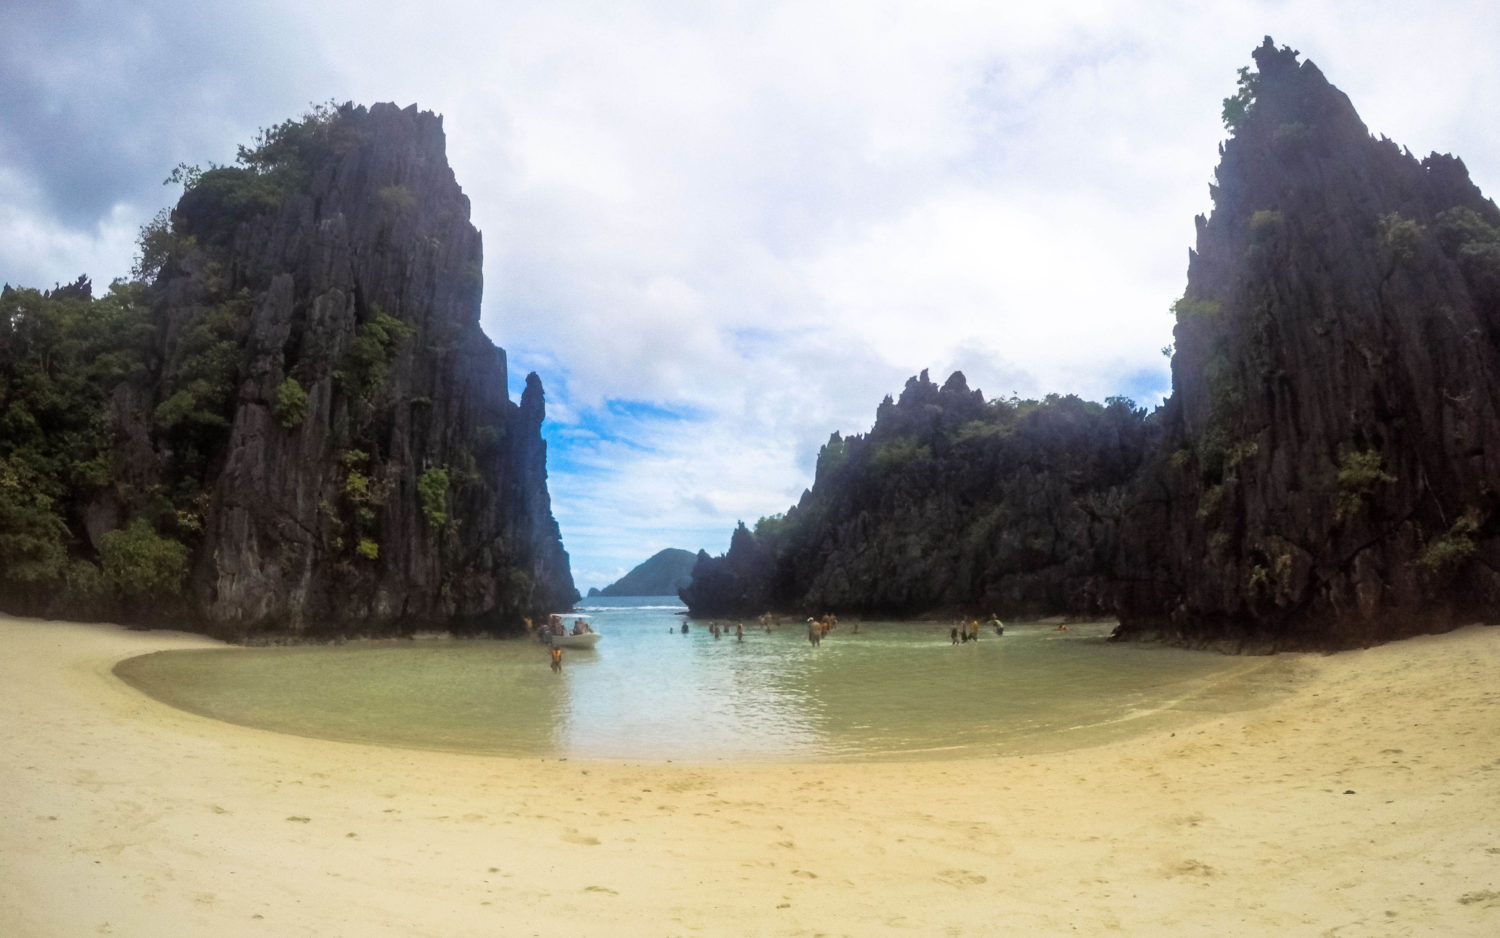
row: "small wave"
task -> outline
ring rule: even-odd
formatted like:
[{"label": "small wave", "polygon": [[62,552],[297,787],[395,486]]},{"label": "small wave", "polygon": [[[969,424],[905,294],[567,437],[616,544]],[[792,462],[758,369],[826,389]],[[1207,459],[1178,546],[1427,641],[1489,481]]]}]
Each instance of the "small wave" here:
[{"label": "small wave", "polygon": [[686,611],[686,605],[662,605],[612,606],[582,606],[576,607],[579,612],[624,612],[640,610],[653,611],[669,610]]}]

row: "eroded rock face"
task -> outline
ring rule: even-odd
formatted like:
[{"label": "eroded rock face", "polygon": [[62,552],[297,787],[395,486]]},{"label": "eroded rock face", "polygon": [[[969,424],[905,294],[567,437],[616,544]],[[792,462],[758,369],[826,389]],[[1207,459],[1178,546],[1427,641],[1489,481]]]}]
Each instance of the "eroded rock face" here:
[{"label": "eroded rock face", "polygon": [[1264,645],[1340,647],[1380,641],[1500,612],[1500,547],[1494,523],[1500,466],[1500,235],[1500,211],[1471,184],[1461,160],[1435,154],[1420,162],[1388,140],[1372,138],[1348,101],[1314,66],[1269,41],[1255,52],[1254,98],[1233,138],[1223,148],[1209,219],[1200,218],[1176,331],[1172,395],[1163,412],[1166,437],[1160,456],[1143,475],[1120,560],[1121,614],[1124,635],[1160,634],[1177,641],[1245,640]]},{"label": "eroded rock face", "polygon": [[938,610],[964,610],[1008,617],[1057,613],[1104,614],[1123,498],[1155,435],[1144,413],[1122,399],[1101,405],[1053,395],[1042,401],[988,401],[957,371],[940,387],[924,372],[908,381],[899,399],[882,402],[870,434],[845,438],[835,434],[820,454],[814,486],[783,518],[763,520],[753,532],[741,524],[722,559],[700,555],[690,586],[679,593],[696,615],[752,615],[769,609],[904,616]]},{"label": "eroded rock face", "polygon": [[961,377],[939,389],[923,376],[882,406],[870,436],[832,440],[820,458],[815,485],[794,510],[753,533],[741,526],[724,558],[701,557],[684,600],[706,614],[741,614],[768,605],[809,610],[917,612],[938,607],[1025,614],[1118,611],[1122,636],[1233,648],[1351,647],[1500,615],[1500,213],[1473,185],[1460,159],[1437,154],[1418,160],[1388,140],[1372,138],[1350,103],[1312,64],[1266,40],[1246,74],[1233,138],[1223,147],[1210,218],[1199,218],[1185,294],[1177,305],[1172,397],[1150,420],[1051,398],[1026,416],[971,399]]},{"label": "eroded rock face", "polygon": [[481,238],[469,220],[469,204],[447,163],[441,117],[384,103],[368,109],[344,106],[316,128],[316,140],[272,156],[282,191],[259,197],[244,179],[208,177],[185,194],[175,216],[183,242],[157,281],[164,303],[162,401],[204,357],[204,331],[239,346],[232,405],[217,438],[206,423],[157,435],[158,464],[141,476],[175,480],[199,473],[207,507],[188,587],[209,627],[224,632],[400,631],[431,626],[500,631],[520,626],[521,618],[567,607],[577,597],[546,488],[543,391],[537,375],[530,375],[518,406],[508,398],[505,354],[480,330]]}]

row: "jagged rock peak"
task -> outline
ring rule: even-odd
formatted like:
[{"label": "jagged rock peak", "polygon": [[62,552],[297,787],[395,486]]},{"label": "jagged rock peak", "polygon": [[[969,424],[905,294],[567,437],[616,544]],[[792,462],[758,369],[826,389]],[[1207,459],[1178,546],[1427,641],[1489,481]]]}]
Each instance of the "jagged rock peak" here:
[{"label": "jagged rock peak", "polygon": [[[195,355],[192,339],[212,320],[244,344],[236,406],[224,414],[225,438],[195,443],[218,453],[203,469],[214,499],[191,582],[209,619],[229,629],[315,628],[319,622],[367,622],[377,629],[460,624],[495,630],[518,626],[522,617],[567,607],[576,596],[545,486],[544,406],[540,378],[529,374],[519,407],[508,398],[505,354],[481,331],[482,245],[466,199],[448,163],[441,117],[413,106],[343,104],[270,129],[230,167],[214,167],[190,182],[173,215],[176,246],[157,283],[166,305],[168,388]],[[281,413],[289,384],[306,397],[305,414],[293,423]]]},{"label": "jagged rock peak", "polygon": [[1241,70],[1239,93],[1225,100],[1225,121],[1234,136],[1223,146],[1211,217],[1201,220],[1174,331],[1173,394],[1164,410],[1166,460],[1147,473],[1130,535],[1142,539],[1126,558],[1157,558],[1155,572],[1126,569],[1122,621],[1143,631],[1149,619],[1187,640],[1233,634],[1272,644],[1343,646],[1432,629],[1500,606],[1492,485],[1499,472],[1500,368],[1500,214],[1469,180],[1460,160],[1435,154],[1420,162],[1385,138],[1372,138],[1347,98],[1312,65],[1268,40],[1253,54],[1259,71]]}]

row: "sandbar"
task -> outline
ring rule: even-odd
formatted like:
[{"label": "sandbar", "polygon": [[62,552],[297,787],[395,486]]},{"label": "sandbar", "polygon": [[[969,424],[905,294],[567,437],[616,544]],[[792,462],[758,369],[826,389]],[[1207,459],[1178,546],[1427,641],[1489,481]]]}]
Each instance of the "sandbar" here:
[{"label": "sandbar", "polygon": [[231,725],[172,709],[115,679],[112,665],[135,654],[218,644],[183,633],[0,617],[0,936],[70,936],[867,935],[1500,935],[1500,629],[1478,626],[1339,655],[1281,655],[1285,687],[1259,704],[1105,745],[1043,755],[875,764],[594,763],[418,751],[313,740]]}]

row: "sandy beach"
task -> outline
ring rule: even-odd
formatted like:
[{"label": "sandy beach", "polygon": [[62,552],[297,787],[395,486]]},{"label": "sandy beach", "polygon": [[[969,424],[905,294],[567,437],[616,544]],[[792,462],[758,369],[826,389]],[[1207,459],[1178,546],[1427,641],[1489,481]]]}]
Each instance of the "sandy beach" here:
[{"label": "sandy beach", "polygon": [[1103,747],[1038,756],[895,764],[708,765],[588,763],[422,752],[311,740],[223,724],[166,707],[125,686],[110,673],[117,660],[160,649],[214,646],[202,636],[0,618],[0,936],[873,935],[1500,935],[1500,628],[1478,627],[1335,656],[1281,656],[1274,671],[1284,686],[1261,705]]}]

